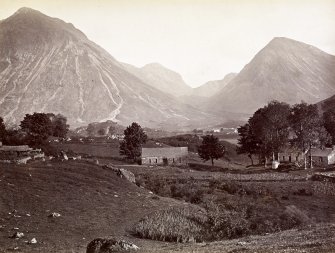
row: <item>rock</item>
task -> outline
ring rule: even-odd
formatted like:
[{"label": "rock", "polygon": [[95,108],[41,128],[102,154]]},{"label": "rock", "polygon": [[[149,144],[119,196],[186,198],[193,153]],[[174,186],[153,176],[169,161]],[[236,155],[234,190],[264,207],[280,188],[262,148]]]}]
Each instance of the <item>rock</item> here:
[{"label": "rock", "polygon": [[67,154],[63,151],[61,151],[61,153],[62,159],[67,160],[68,160],[68,158]]},{"label": "rock", "polygon": [[29,242],[29,244],[36,244],[37,242],[36,238],[32,238]]},{"label": "rock", "polygon": [[15,232],[10,238],[16,239],[20,239],[20,238],[24,237],[24,233],[20,232]]},{"label": "rock", "polygon": [[126,179],[130,182],[132,183],[136,183],[136,179],[134,174],[131,172],[127,170],[121,168],[120,170],[119,168],[120,174],[121,172],[121,177],[125,178]]},{"label": "rock", "polygon": [[115,172],[119,177],[124,178],[130,182],[135,184],[136,183],[136,179],[134,174],[131,172],[125,169],[121,168],[117,168],[110,164],[108,165],[106,165],[102,166],[106,169],[109,169]]},{"label": "rock", "polygon": [[127,251],[127,252],[131,251],[135,251],[139,249],[139,247],[134,244],[130,242],[128,242],[122,239],[108,238],[97,238],[90,242],[87,247],[86,253],[107,253],[120,252]]},{"label": "rock", "polygon": [[49,213],[48,217],[53,218],[57,218],[61,216],[61,214],[54,212],[50,214]]}]

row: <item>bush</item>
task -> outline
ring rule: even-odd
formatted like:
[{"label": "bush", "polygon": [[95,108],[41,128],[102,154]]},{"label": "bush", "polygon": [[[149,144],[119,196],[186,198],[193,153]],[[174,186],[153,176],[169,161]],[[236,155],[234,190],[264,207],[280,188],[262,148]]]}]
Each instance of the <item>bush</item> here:
[{"label": "bush", "polygon": [[173,207],[169,209],[155,212],[139,221],[132,229],[132,233],[137,237],[150,239],[163,241],[176,242],[199,242],[204,241],[204,231],[205,225],[207,221],[207,217],[205,211],[197,208],[188,206],[189,207]]}]

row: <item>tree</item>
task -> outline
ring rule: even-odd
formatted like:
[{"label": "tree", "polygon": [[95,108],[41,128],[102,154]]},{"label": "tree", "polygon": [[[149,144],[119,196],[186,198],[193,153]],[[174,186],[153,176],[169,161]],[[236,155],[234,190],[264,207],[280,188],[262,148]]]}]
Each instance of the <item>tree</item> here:
[{"label": "tree", "polygon": [[[276,101],[273,101],[264,107],[257,110],[252,117],[248,120],[249,128],[247,138],[252,146],[249,146],[248,148],[258,152],[260,157],[264,158],[265,162],[264,165],[266,166],[268,158],[272,156],[273,161],[278,158],[278,154],[283,147],[287,144],[289,135],[289,123],[290,107],[288,104]],[[255,146],[257,143],[257,147]]]},{"label": "tree", "polygon": [[59,114],[56,115],[52,113],[48,113],[50,114],[47,114],[51,122],[52,127],[52,131],[51,135],[55,137],[65,138],[67,133],[69,129],[69,125],[67,123],[67,119],[63,115]]},{"label": "tree", "polygon": [[48,115],[44,113],[34,113],[33,115],[27,114],[25,116],[23,120],[21,121],[20,126],[22,130],[26,132],[27,136],[27,140],[29,144],[34,145],[38,145],[43,144],[50,135],[52,135],[53,130],[52,123]]},{"label": "tree", "polygon": [[135,161],[141,156],[141,148],[143,144],[147,142],[147,136],[143,129],[142,129],[140,125],[134,122],[124,130],[124,134],[125,136],[123,141],[121,142],[120,147],[120,155],[125,155],[127,158],[132,159]]},{"label": "tree", "polygon": [[6,136],[6,128],[4,123],[2,117],[0,117],[0,141],[4,141],[4,140]]},{"label": "tree", "polygon": [[102,128],[98,130],[98,134],[101,136],[104,136],[105,134],[105,130],[106,129]]},{"label": "tree", "polygon": [[113,125],[111,125],[108,130],[108,134],[111,136],[114,134],[116,134],[116,127]]},{"label": "tree", "polygon": [[330,135],[332,139],[332,141],[331,139],[332,145],[335,145],[335,108],[332,108],[323,113],[324,126],[327,131]]},{"label": "tree", "polygon": [[254,165],[253,156],[260,153],[260,148],[259,148],[261,144],[260,142],[252,132],[249,123],[245,124],[246,125],[241,126],[237,129],[239,135],[237,151],[238,154],[247,154],[251,161],[251,165]]},{"label": "tree", "polygon": [[218,138],[212,135],[207,135],[203,137],[203,139],[202,143],[198,148],[198,153],[201,158],[205,161],[211,160],[212,166],[214,166],[214,159],[216,159],[216,160],[224,156],[224,147],[221,143],[220,145]]},{"label": "tree", "polygon": [[[291,109],[290,120],[291,126],[295,134],[292,144],[299,148],[304,154],[305,160],[305,170],[307,167],[307,161],[306,157],[308,152],[311,152],[312,147],[316,146],[323,147],[329,140],[329,136],[324,126],[323,125],[323,121],[318,112],[317,105],[309,105],[305,103],[301,103],[296,105]],[[310,166],[312,169],[312,157],[310,154]]]}]

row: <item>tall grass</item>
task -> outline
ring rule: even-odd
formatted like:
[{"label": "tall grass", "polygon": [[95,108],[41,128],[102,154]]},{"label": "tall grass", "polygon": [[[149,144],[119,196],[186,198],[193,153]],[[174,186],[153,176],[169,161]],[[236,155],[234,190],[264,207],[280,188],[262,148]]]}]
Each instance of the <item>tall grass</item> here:
[{"label": "tall grass", "polygon": [[205,211],[198,208],[187,207],[172,207],[172,208],[155,212],[144,218],[137,223],[132,229],[132,233],[136,236],[143,238],[151,239],[155,240],[175,242],[198,242],[204,240],[204,228],[207,221],[207,217]]}]

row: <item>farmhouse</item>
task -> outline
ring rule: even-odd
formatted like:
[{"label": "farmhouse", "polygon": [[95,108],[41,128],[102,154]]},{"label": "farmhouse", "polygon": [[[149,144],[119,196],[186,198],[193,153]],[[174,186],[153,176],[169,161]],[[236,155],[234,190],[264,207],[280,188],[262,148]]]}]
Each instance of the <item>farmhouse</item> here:
[{"label": "farmhouse", "polygon": [[279,152],[278,155],[278,161],[281,162],[298,162],[304,160],[304,156],[303,152],[297,150],[292,148],[288,148],[282,152]]},{"label": "farmhouse", "polygon": [[26,163],[28,160],[33,159],[44,158],[44,153],[39,149],[35,149],[31,148],[27,145],[14,146],[10,146],[2,145],[2,142],[0,142],[0,162],[9,163]]},{"label": "farmhouse", "polygon": [[335,146],[331,147],[333,148],[326,148],[322,149],[318,148],[312,148],[310,153],[309,158],[312,157],[312,160],[315,165],[324,166],[331,165],[335,164]]},{"label": "farmhouse", "polygon": [[142,158],[141,160],[142,164],[160,165],[177,164],[185,164],[187,163],[188,153],[188,148],[186,147],[166,147],[162,148],[142,148]]}]

